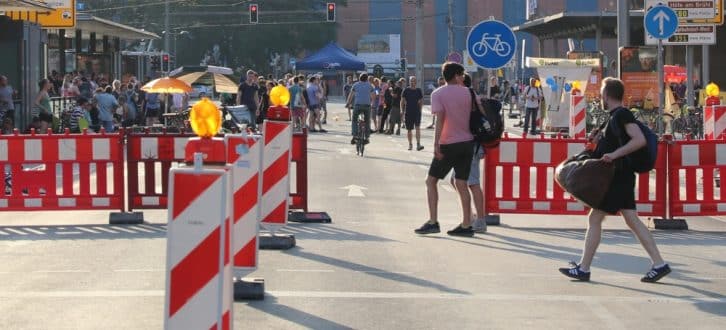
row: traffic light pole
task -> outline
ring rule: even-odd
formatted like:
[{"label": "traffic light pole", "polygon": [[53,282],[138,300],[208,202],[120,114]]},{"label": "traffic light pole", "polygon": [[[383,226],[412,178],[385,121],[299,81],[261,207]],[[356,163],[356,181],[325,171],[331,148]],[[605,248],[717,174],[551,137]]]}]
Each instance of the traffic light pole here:
[{"label": "traffic light pole", "polygon": [[[164,38],[164,51],[168,54],[170,51],[170,33],[171,33],[169,25],[169,0],[165,0],[165,13],[164,20],[165,30],[166,32]],[[167,73],[168,75],[168,71],[162,73],[165,77]],[[163,70],[163,62],[162,60],[162,72]]]}]

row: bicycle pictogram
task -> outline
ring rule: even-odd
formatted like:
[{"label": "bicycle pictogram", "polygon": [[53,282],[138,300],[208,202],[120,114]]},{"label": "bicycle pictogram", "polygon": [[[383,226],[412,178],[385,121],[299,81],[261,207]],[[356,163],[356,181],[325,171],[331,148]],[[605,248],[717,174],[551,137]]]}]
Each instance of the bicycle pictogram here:
[{"label": "bicycle pictogram", "polygon": [[472,48],[472,52],[475,56],[480,57],[485,56],[488,52],[490,50],[494,51],[498,56],[502,57],[506,57],[510,54],[512,50],[512,46],[505,41],[501,41],[501,34],[496,34],[493,36],[489,36],[489,33],[483,33],[481,41],[474,43]]}]

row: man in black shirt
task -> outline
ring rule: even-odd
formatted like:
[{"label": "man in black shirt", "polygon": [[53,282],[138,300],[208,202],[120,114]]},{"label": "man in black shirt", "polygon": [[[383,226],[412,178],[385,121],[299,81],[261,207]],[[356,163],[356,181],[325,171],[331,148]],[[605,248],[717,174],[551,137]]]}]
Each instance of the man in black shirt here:
[{"label": "man in black shirt", "polygon": [[636,209],[635,194],[635,173],[628,163],[628,159],[621,159],[645,147],[647,142],[632,113],[622,105],[624,90],[623,82],[614,78],[607,78],[602,81],[601,97],[603,108],[610,112],[610,118],[603,132],[594,131],[591,135],[591,139],[597,146],[593,155],[608,163],[619,162],[615,165],[615,174],[602,202],[590,211],[588,228],[585,238],[585,246],[579,263],[573,263],[572,267],[560,268],[559,271],[565,276],[583,281],[590,281],[590,267],[601,239],[602,229],[602,223],[607,215],[621,214],[629,228],[636,236],[652,260],[651,269],[641,278],[642,282],[655,282],[671,272],[669,265],[662,258],[651,233],[638,217]]},{"label": "man in black shirt", "polygon": [[394,134],[394,126],[397,125],[397,127],[395,131],[396,135],[400,135],[401,121],[401,95],[403,91],[403,85],[405,82],[405,78],[400,78],[392,88],[390,88],[391,100],[391,109],[389,115],[389,121],[388,130],[385,134]]},{"label": "man in black shirt", "polygon": [[405,123],[408,134],[409,147],[408,150],[412,150],[413,147],[412,142],[412,132],[415,128],[416,132],[417,150],[420,151],[424,149],[420,142],[420,128],[423,103],[423,91],[419,88],[417,88],[417,80],[415,76],[411,76],[409,79],[409,86],[402,92],[401,109],[404,114]]},{"label": "man in black shirt", "polygon": [[257,75],[253,70],[248,70],[246,74],[247,79],[239,85],[236,101],[237,105],[245,105],[248,109],[251,118],[250,127],[254,129],[256,124],[256,118],[259,114],[258,109],[259,98],[258,93],[259,87],[256,81]]}]

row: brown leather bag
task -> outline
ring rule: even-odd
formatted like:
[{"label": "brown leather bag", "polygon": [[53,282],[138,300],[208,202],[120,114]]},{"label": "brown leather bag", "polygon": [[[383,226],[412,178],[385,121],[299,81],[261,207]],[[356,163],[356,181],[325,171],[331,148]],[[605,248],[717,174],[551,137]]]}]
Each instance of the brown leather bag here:
[{"label": "brown leather bag", "polygon": [[556,169],[555,176],[557,183],[566,191],[579,201],[591,208],[597,208],[601,203],[613,179],[615,168],[612,164],[607,163],[598,159],[583,159],[583,157],[573,157],[558,165]]}]

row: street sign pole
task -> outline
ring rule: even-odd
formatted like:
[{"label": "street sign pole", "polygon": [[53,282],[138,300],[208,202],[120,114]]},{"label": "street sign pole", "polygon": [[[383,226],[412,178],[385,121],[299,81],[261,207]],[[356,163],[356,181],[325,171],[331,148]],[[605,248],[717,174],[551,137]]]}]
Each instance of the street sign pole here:
[{"label": "street sign pole", "polygon": [[[677,14],[670,7],[660,4],[648,9],[644,17],[644,25],[646,32],[646,40],[649,34],[657,39],[657,75],[659,110],[659,114],[662,115],[666,105],[664,94],[664,72],[663,49],[663,40],[671,37],[677,30],[679,24]],[[658,126],[658,133],[662,134],[665,128],[663,124]]]},{"label": "street sign pole", "polygon": [[[664,70],[663,47],[663,39],[658,39],[657,53],[658,83],[659,88],[658,91],[658,101],[660,105],[659,113],[662,117],[666,103],[665,102],[665,95],[664,88],[665,90],[664,77]],[[661,134],[664,132],[657,132]]]}]

